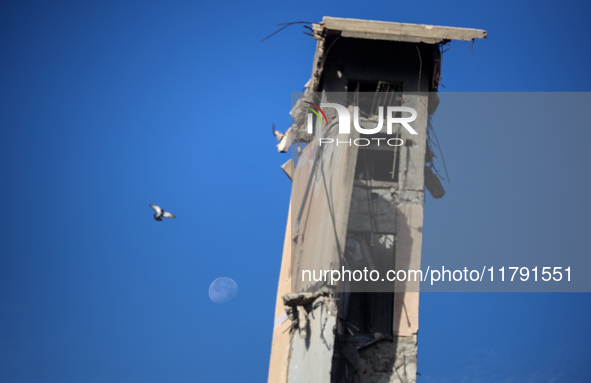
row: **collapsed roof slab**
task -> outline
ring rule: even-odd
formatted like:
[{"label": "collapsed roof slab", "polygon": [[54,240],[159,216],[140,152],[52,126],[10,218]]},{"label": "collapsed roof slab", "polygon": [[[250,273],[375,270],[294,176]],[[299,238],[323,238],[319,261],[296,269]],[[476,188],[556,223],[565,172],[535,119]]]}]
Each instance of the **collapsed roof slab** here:
[{"label": "collapsed roof slab", "polygon": [[313,25],[314,32],[320,36],[325,36],[325,34],[334,34],[345,37],[378,40],[382,40],[423,43],[433,44],[444,43],[453,40],[472,41],[478,38],[485,38],[487,34],[485,30],[415,24],[376,21],[353,19],[328,17],[324,17],[322,22]]}]

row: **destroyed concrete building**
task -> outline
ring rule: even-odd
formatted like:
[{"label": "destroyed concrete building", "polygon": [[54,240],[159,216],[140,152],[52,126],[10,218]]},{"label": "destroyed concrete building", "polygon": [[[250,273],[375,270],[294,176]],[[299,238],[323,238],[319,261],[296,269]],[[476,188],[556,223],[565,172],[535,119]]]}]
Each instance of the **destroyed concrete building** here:
[{"label": "destroyed concrete building", "polygon": [[[434,150],[430,144],[430,116],[437,110],[441,62],[441,46],[453,40],[473,41],[487,35],[483,30],[324,17],[322,22],[311,26],[317,42],[311,77],[305,92],[292,109],[293,124],[278,146],[283,153],[291,147],[294,158],[282,166],[293,182],[278,290],[268,383],[333,382],[416,382],[419,281],[362,283],[347,281],[331,281],[317,277],[327,270],[414,270],[420,270],[424,195],[425,188],[436,198],[441,198],[445,192],[433,166]],[[390,133],[383,127],[377,132],[371,129],[383,121],[383,105],[392,105],[395,112],[385,118],[395,120],[411,109],[415,112],[411,128],[405,130],[401,122]],[[335,104],[343,105],[352,117],[349,129],[342,129],[342,116]],[[313,278],[305,277],[316,271]]]}]

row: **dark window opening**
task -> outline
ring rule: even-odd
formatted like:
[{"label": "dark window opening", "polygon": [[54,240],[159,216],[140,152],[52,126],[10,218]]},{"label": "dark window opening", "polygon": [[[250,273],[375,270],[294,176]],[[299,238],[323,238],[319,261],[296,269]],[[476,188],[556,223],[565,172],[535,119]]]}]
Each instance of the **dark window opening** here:
[{"label": "dark window opening", "polygon": [[347,84],[348,94],[348,103],[359,106],[361,117],[378,116],[378,106],[384,107],[384,119],[387,106],[400,106],[402,102],[403,83],[391,83],[383,81],[371,82],[351,81]]},{"label": "dark window opening", "polygon": [[380,181],[393,182],[397,183],[399,181],[400,153],[400,146],[390,147],[385,144],[387,139],[395,138],[399,138],[399,134],[389,136],[383,135],[376,135],[370,136],[375,138],[380,137],[385,139],[381,141],[380,147],[385,147],[385,150],[380,150],[376,148],[370,149],[359,148],[356,170],[355,171],[355,179],[366,181]]},{"label": "dark window opening", "polygon": [[386,335],[392,335],[393,331],[394,297],[394,293],[349,293],[348,310],[346,321],[354,333],[374,335],[377,332]]},{"label": "dark window opening", "polygon": [[[387,118],[387,106],[401,106],[403,102],[403,86],[401,82],[393,83],[382,81],[358,81],[352,80],[347,84],[349,104],[359,106],[360,118],[375,118],[378,114],[379,107],[383,107],[383,121],[382,132],[370,135],[361,134],[360,138],[370,140],[365,142],[370,142],[369,146],[360,147],[355,175],[357,179],[368,181],[372,180],[398,183],[400,160],[400,147],[388,145],[388,140],[395,138],[400,138],[400,133],[386,134],[385,130]],[[395,145],[400,142],[392,139],[391,144]],[[399,111],[394,117],[400,117]]]}]

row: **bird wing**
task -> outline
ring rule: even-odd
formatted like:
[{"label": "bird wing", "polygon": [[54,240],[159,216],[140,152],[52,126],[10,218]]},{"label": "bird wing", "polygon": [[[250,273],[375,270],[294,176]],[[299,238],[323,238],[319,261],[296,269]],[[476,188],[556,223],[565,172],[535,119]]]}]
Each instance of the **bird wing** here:
[{"label": "bird wing", "polygon": [[162,214],[162,210],[159,206],[151,204],[149,206],[155,211],[157,215],[161,215]]},{"label": "bird wing", "polygon": [[175,218],[175,214],[174,216],[172,213],[165,211],[164,213],[163,211],[162,217],[167,218]]}]

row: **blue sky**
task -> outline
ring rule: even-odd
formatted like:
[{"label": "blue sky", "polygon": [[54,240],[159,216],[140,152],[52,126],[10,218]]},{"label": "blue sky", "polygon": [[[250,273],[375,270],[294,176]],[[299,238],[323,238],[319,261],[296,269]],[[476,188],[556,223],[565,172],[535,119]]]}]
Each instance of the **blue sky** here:
[{"label": "blue sky", "polygon": [[[0,7],[0,177],[4,216],[0,232],[0,382],[266,382],[276,291],[291,185],[279,167],[288,157],[277,153],[270,127],[273,121],[283,130],[289,124],[290,94],[301,90],[309,78],[316,42],[295,25],[261,44],[257,41],[276,30],[276,22],[320,21],[323,16],[343,17],[487,29],[490,38],[473,44],[454,42],[443,58],[443,91],[572,91],[591,92],[588,70],[591,5],[578,1],[463,1],[379,2],[325,1],[271,2],[119,1],[79,2],[3,1]],[[491,155],[490,132],[474,130],[468,139],[452,128],[438,130],[452,177],[444,199],[426,201],[424,254],[476,251],[532,252],[550,249],[590,256],[588,240],[590,203],[586,197],[589,185],[584,143],[590,137],[586,126],[576,126],[567,134],[546,131],[574,144],[546,147],[539,137],[529,146],[532,128],[514,134],[517,145],[505,153],[507,166],[498,170]],[[459,294],[433,293],[421,295],[418,382],[590,382],[591,294]],[[210,283],[220,275],[234,278],[240,287],[236,299],[220,306],[211,302],[207,294]],[[178,216],[174,221],[155,222],[149,204],[157,203]],[[550,175],[543,170],[550,151],[555,162]],[[561,170],[578,177],[560,177]]]}]

